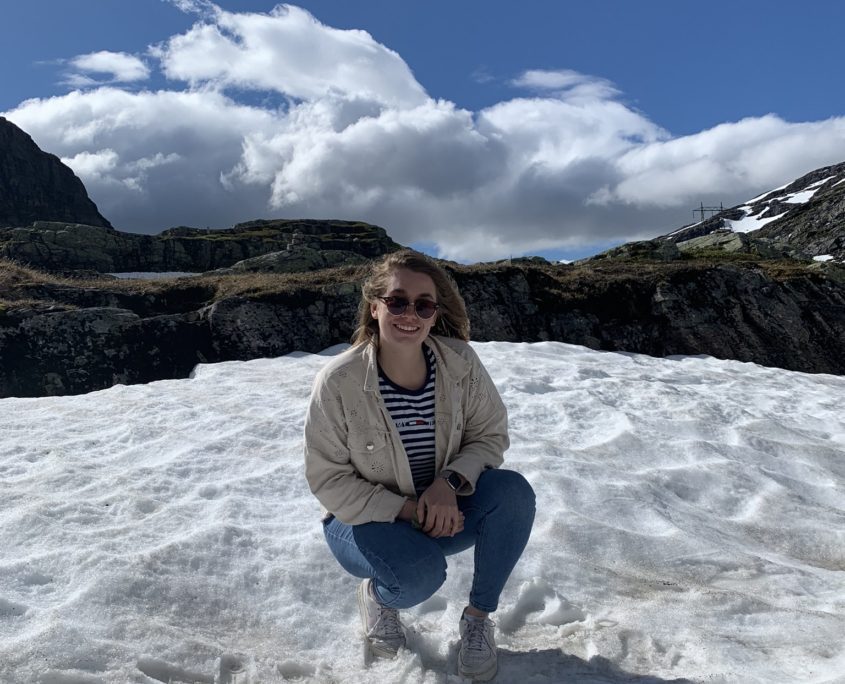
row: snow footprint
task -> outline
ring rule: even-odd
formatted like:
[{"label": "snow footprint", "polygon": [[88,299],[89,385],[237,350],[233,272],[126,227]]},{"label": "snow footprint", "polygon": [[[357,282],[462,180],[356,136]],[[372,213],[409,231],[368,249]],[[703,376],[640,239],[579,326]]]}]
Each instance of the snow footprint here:
[{"label": "snow footprint", "polygon": [[278,671],[286,681],[306,681],[314,678],[317,671],[313,665],[308,664],[291,660],[287,660],[277,666]]},{"label": "snow footprint", "polygon": [[217,676],[215,679],[215,684],[250,684],[249,668],[247,662],[246,656],[242,654],[225,654],[219,658]]},{"label": "snow footprint", "polygon": [[208,675],[170,664],[157,658],[145,656],[137,661],[136,666],[141,672],[151,679],[168,684],[214,684],[214,675]]},{"label": "snow footprint", "polygon": [[518,596],[514,607],[500,615],[498,623],[502,632],[508,634],[515,632],[526,624],[528,615],[537,612],[541,612],[534,621],[538,623],[560,627],[567,624],[586,621],[587,617],[586,613],[579,607],[573,604],[563,597],[543,578],[535,578],[520,585]]},{"label": "snow footprint", "polygon": [[2,598],[0,598],[0,618],[11,617],[19,617],[24,615],[27,611],[28,607],[24,605],[15,603]]}]

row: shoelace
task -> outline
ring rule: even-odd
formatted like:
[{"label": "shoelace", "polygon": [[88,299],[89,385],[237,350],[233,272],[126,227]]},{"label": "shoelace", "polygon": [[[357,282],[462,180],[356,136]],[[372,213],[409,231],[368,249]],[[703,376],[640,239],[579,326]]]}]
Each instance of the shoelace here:
[{"label": "shoelace", "polygon": [[489,645],[486,638],[486,620],[466,620],[467,626],[464,636],[467,650],[474,650],[478,651],[489,650]]},{"label": "shoelace", "polygon": [[371,631],[371,634],[386,638],[397,638],[402,636],[401,624],[399,619],[397,610],[389,608],[376,604],[379,612],[378,617]]}]

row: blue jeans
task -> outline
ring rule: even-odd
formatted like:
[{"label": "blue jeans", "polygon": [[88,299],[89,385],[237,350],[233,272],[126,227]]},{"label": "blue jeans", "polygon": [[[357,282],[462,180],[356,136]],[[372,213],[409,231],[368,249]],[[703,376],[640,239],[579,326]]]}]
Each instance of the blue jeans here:
[{"label": "blue jeans", "polygon": [[343,568],[354,576],[373,579],[373,588],[379,602],[390,608],[406,608],[419,604],[434,594],[446,579],[446,556],[458,553],[474,546],[474,575],[469,599],[470,605],[481,611],[492,612],[497,609],[500,594],[528,541],[535,514],[535,496],[532,488],[522,475],[513,471],[489,468],[481,473],[472,496],[457,496],[459,508],[465,515],[464,530],[453,537],[432,538],[405,521],[398,520],[392,523],[374,522],[348,526],[333,516],[324,521],[324,533],[331,551]]}]

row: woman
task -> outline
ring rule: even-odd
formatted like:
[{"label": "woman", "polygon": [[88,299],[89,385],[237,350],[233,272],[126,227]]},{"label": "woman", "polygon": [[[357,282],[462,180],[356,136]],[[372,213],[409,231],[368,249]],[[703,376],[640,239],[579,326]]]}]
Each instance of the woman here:
[{"label": "woman", "polygon": [[483,681],[494,677],[498,668],[493,624],[487,616],[497,608],[500,594],[528,539],[535,514],[534,493],[525,479],[515,472],[499,469],[508,443],[506,410],[489,376],[469,344],[469,323],[462,298],[447,273],[426,256],[407,250],[386,255],[363,285],[358,327],[352,348],[331,360],[316,377],[305,423],[306,476],[312,491],[325,508],[324,531],[330,550],[344,569],[363,580],[358,589],[358,604],[366,637],[374,655],[391,658],[406,642],[398,611],[428,599],[446,578],[446,556],[474,547],[475,571],[468,603],[459,622],[461,641],[458,666],[460,675]]}]

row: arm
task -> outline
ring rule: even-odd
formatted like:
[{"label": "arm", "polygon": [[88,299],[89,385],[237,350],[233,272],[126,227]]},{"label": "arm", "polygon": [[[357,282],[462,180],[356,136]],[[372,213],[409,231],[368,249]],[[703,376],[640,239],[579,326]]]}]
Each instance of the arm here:
[{"label": "arm", "polygon": [[315,382],[305,420],[305,474],[311,490],[325,508],[343,522],[350,524],[359,524],[372,521],[393,522],[403,510],[407,499],[386,489],[383,485],[372,483],[364,479],[352,464],[347,444],[347,426],[340,393],[330,387],[331,379],[319,373]]}]

